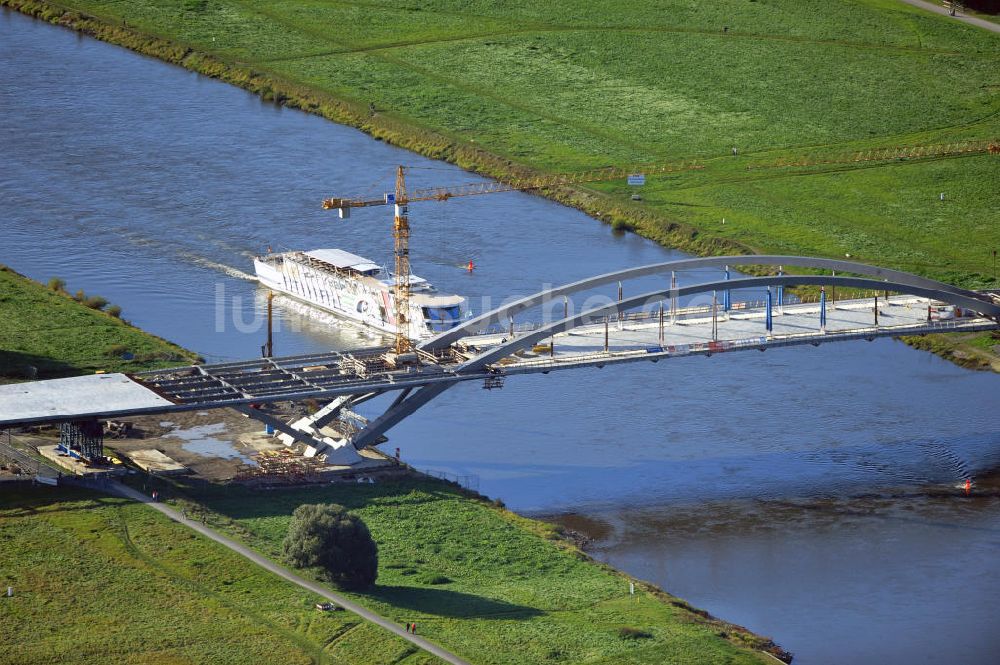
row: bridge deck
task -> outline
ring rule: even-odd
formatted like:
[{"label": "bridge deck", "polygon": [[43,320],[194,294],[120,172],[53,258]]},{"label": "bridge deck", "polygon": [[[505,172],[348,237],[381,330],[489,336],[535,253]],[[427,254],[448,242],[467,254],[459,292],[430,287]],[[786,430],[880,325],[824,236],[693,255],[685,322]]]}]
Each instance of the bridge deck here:
[{"label": "bridge deck", "polygon": [[[998,325],[990,319],[973,317],[927,322],[927,299],[908,296],[893,296],[887,301],[880,297],[878,327],[875,323],[873,299],[843,301],[827,305],[826,330],[822,332],[819,325],[819,303],[804,303],[774,308],[772,332],[766,331],[764,308],[735,309],[727,314],[719,311],[717,321],[717,338],[713,340],[711,308],[682,312],[673,324],[668,311],[665,315],[661,343],[658,313],[635,317],[629,315],[620,324],[613,319],[607,324],[608,348],[605,353],[605,323],[583,326],[555,336],[553,353],[546,350],[520,354],[501,363],[504,374],[515,374],[636,360],[651,360],[697,354],[708,355],[736,350],[778,347],[935,332],[970,331],[996,329]],[[465,338],[461,343],[484,351],[502,343],[509,335],[491,334]]]},{"label": "bridge deck", "polygon": [[[684,347],[713,341],[711,307],[680,310],[676,322],[672,322],[669,310],[664,315],[663,338],[661,345],[658,312],[627,313],[620,324],[612,316],[608,328],[609,351],[617,351],[662,346]],[[782,337],[820,332],[819,303],[800,303],[774,308],[772,332],[766,331],[766,313],[763,307],[737,308],[727,313],[718,307],[718,340],[758,338],[765,336]],[[840,331],[872,328],[875,324],[873,299],[838,302],[835,307],[827,302],[826,329],[829,335]],[[921,325],[927,323],[927,299],[908,296],[893,296],[889,300],[879,297],[879,326],[886,327]],[[556,352],[565,354],[604,351],[604,322],[580,327],[555,336]],[[464,338],[463,344],[484,349],[498,345],[510,335],[502,333]]]},{"label": "bridge deck", "polygon": [[740,308],[717,316],[717,340],[712,337],[712,316],[706,309],[684,311],[674,323],[667,312],[661,344],[659,316],[640,313],[607,324],[608,350],[604,349],[605,324],[587,325],[555,336],[554,353],[520,353],[482,370],[457,372],[461,362],[477,352],[501,344],[508,336],[501,334],[466,337],[455,346],[464,351],[416,366],[394,368],[383,362],[383,348],[177,368],[129,376],[122,374],[91,376],[0,386],[0,426],[69,420],[90,417],[102,418],[312,398],[329,400],[342,395],[358,395],[443,383],[482,379],[501,373],[512,375],[609,364],[748,349],[820,343],[929,332],[968,331],[998,328],[991,319],[973,318],[927,322],[927,299],[898,295],[887,302],[880,298],[879,327],[874,324],[873,299],[828,303],[826,332],[819,332],[819,304],[786,305],[775,309],[772,333],[766,332],[764,308]]}]

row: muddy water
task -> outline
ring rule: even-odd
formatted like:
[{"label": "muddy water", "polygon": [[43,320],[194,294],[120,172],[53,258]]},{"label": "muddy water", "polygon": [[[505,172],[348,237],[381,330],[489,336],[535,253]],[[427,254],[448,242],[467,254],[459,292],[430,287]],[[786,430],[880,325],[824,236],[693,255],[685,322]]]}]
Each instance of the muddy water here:
[{"label": "muddy water", "polygon": [[560,518],[568,526],[597,537],[590,554],[642,579],[649,580],[733,623],[751,626],[796,652],[796,663],[992,663],[1000,651],[996,606],[1000,585],[995,563],[1000,551],[1000,499],[994,489],[992,496],[931,496],[908,489],[878,497],[719,502],[597,511]]},{"label": "muddy water", "polygon": [[[804,663],[995,662],[999,623],[989,604],[997,591],[1000,508],[995,499],[927,498],[927,487],[951,487],[1000,464],[1000,376],[970,373],[891,341],[679,360],[660,364],[512,379],[500,392],[459,385],[390,433],[406,460],[424,468],[478,476],[481,490],[520,510],[539,514],[576,513],[604,526],[594,553],[729,620],[771,635]],[[0,15],[0,224],[3,230],[0,260],[38,280],[56,276],[123,306],[127,319],[216,360],[256,356],[262,342],[260,290],[248,278],[252,256],[267,249],[341,247],[381,262],[390,258],[389,217],[385,212],[357,212],[347,224],[318,208],[324,195],[384,192],[398,163],[409,164],[412,186],[475,181],[471,174],[385,146],[357,132],[262,102],[238,89],[3,11]],[[605,226],[562,207],[526,195],[504,194],[412,207],[414,271],[446,290],[468,294],[476,308],[550,284],[679,255],[632,236],[615,237]],[[356,347],[378,339],[278,299],[278,353]],[[479,268],[470,275],[461,269],[471,259]]]}]

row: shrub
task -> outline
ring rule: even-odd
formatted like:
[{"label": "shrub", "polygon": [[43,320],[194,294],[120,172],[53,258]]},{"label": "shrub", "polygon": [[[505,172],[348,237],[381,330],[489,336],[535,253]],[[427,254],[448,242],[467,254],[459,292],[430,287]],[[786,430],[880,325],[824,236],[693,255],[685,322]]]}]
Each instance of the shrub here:
[{"label": "shrub", "polygon": [[64,292],[66,284],[65,280],[57,277],[53,277],[48,281],[47,285],[49,289],[55,292]]},{"label": "shrub", "polygon": [[635,230],[634,224],[633,224],[626,220],[621,218],[615,218],[611,224],[613,231],[617,232],[622,233]]},{"label": "shrub", "polygon": [[425,572],[418,576],[416,579],[419,583],[427,585],[437,585],[448,584],[452,582],[450,578],[438,573]]},{"label": "shrub", "polygon": [[108,357],[119,358],[123,356],[127,353],[129,353],[128,347],[124,344],[113,344],[107,348],[106,352],[105,352]]},{"label": "shrub", "polygon": [[117,305],[112,305],[105,310],[105,311],[112,316],[116,318],[120,318],[122,312],[122,308]]},{"label": "shrub", "polygon": [[79,302],[83,302],[87,297],[85,293],[81,288],[73,295],[73,299]]},{"label": "shrub", "polygon": [[103,309],[108,303],[107,299],[100,296],[91,296],[86,298],[83,302],[87,307],[92,309],[99,310]]},{"label": "shrub", "polygon": [[649,639],[653,637],[652,634],[646,631],[630,627],[623,627],[619,629],[619,636],[624,639],[633,640]]},{"label": "shrub", "polygon": [[348,513],[344,507],[336,504],[303,504],[294,511],[288,533],[283,543],[283,553],[289,563],[299,568],[317,567],[326,579],[344,589],[359,590],[372,586],[377,578],[377,546],[364,522],[356,516]]}]

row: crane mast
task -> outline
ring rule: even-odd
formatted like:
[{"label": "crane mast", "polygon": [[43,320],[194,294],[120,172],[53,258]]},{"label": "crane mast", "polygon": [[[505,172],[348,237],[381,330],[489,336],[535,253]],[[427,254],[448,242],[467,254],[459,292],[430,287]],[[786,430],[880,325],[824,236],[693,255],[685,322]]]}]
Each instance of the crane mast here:
[{"label": "crane mast", "polygon": [[409,237],[410,233],[408,218],[408,202],[406,197],[405,174],[403,165],[397,168],[395,190],[395,211],[393,232],[395,261],[394,286],[394,298],[396,325],[395,350],[398,356],[411,351],[411,343],[409,337],[410,285]]}]

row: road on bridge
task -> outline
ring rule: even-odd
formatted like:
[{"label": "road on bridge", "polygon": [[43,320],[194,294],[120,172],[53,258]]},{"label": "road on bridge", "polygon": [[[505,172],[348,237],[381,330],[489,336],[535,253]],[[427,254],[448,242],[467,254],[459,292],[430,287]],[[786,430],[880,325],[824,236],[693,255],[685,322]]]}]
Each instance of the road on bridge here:
[{"label": "road on bridge", "polygon": [[177,511],[162,503],[156,502],[140,492],[118,482],[112,482],[102,487],[120,496],[144,503],[175,521],[186,526],[235,552],[272,573],[328,600],[340,605],[364,619],[385,629],[445,661],[454,665],[472,665],[466,661],[423,638],[409,633],[395,622],[371,611],[355,603],[341,595],[324,588],[318,584],[305,579],[241,544],[222,535],[202,524],[184,517]]}]

